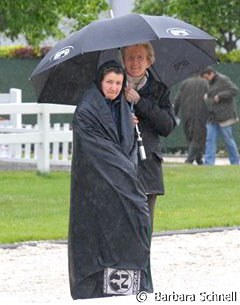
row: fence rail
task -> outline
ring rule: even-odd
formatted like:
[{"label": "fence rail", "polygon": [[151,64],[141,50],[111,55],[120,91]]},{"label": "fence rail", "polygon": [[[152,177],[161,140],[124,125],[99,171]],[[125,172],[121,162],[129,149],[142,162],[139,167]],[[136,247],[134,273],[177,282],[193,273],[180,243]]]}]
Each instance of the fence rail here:
[{"label": "fence rail", "polygon": [[37,116],[37,125],[33,126],[25,125],[15,125],[4,126],[4,124],[0,124],[0,146],[8,149],[4,156],[1,159],[8,157],[15,161],[24,162],[27,160],[30,162],[36,162],[38,171],[46,173],[50,171],[50,164],[56,164],[63,165],[70,164],[72,149],[72,132],[69,124],[64,124],[61,126],[58,122],[51,126],[51,114],[70,114],[74,112],[75,106],[48,104],[26,103],[0,103],[0,116],[7,115],[11,117],[11,115],[36,114]]}]

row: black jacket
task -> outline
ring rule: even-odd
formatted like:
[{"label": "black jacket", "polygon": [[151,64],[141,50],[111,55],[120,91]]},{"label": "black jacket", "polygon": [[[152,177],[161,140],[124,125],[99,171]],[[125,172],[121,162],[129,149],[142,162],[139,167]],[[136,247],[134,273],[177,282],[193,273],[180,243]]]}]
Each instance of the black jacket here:
[{"label": "black jacket", "polygon": [[139,126],[143,140],[143,144],[147,155],[147,160],[143,161],[139,160],[139,177],[144,186],[146,193],[164,194],[164,188],[161,164],[162,159],[161,142],[160,136],[167,137],[173,130],[175,126],[174,112],[173,107],[169,100],[169,91],[165,85],[155,80],[150,72],[149,73],[148,81],[138,92],[140,96],[140,101],[136,104],[135,109],[136,115],[140,121]]}]

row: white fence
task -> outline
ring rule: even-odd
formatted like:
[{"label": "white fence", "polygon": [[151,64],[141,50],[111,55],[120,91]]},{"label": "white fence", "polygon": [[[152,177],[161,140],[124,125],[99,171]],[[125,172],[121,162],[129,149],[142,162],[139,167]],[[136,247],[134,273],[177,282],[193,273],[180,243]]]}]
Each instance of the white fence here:
[{"label": "white fence", "polygon": [[[21,104],[22,102],[22,90],[14,88],[11,88],[9,92],[10,93],[1,93],[0,96],[0,104],[2,103]],[[10,124],[15,127],[20,128],[22,123],[22,118],[21,114],[11,114],[9,118]]]},{"label": "white fence", "polygon": [[[0,146],[6,148],[5,156],[0,157],[0,160],[8,158],[12,161],[27,162],[33,162],[37,164],[38,171],[46,173],[50,171],[50,164],[66,165],[70,164],[72,149],[72,132],[69,124],[64,124],[62,126],[58,123],[51,126],[50,121],[51,114],[64,114],[73,113],[76,107],[74,106],[46,104],[28,103],[0,103],[0,116],[7,115],[18,118],[18,124],[13,124],[10,119],[11,124],[0,124]],[[20,121],[23,114],[37,114],[37,125],[33,126],[19,124]],[[3,100],[3,95],[0,93],[1,101]]]}]

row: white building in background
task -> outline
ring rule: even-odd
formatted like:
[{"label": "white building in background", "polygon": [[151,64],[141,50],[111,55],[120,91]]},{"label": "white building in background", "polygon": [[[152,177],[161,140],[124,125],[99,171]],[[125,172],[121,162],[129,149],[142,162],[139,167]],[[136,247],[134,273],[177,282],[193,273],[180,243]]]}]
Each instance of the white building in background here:
[{"label": "white building in background", "polygon": [[134,7],[134,4],[135,0],[108,0],[110,6],[111,6],[114,16],[115,17],[121,16],[127,14],[131,12]]}]

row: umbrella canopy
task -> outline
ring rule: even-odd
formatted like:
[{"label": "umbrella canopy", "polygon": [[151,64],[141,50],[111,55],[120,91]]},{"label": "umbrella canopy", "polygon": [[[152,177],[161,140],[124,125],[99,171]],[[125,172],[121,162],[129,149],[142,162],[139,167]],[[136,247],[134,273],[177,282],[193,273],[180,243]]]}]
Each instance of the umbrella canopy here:
[{"label": "umbrella canopy", "polygon": [[33,72],[30,78],[36,91],[38,102],[43,103],[47,103],[70,104],[75,105],[81,95],[95,78],[96,73],[98,66],[107,60],[113,59],[120,60],[119,49],[124,46],[147,42],[151,42],[154,48],[156,60],[152,68],[153,75],[164,83],[169,87],[181,81],[191,75],[192,73],[197,72],[206,66],[217,62],[215,51],[215,39],[205,32],[194,26],[175,18],[163,16],[151,16],[133,13],[121,17],[93,22],[56,44],[47,54],[42,60]]}]

